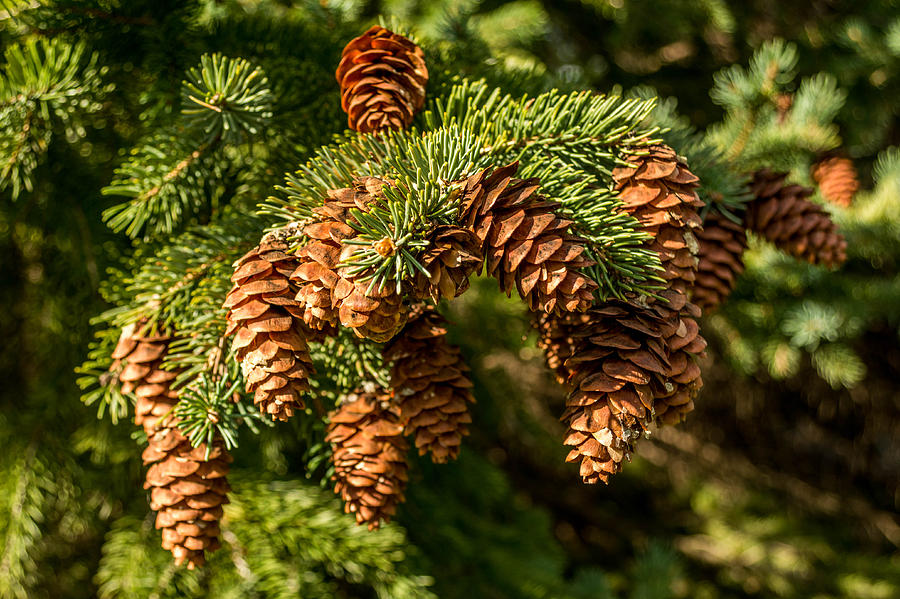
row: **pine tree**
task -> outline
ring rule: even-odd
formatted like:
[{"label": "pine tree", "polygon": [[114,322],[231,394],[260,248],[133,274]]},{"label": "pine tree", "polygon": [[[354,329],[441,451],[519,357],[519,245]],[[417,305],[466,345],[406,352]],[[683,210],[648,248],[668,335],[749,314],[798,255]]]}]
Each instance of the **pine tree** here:
[{"label": "pine tree", "polygon": [[[844,426],[828,420],[829,388],[850,389],[872,412],[855,447],[876,456],[896,416],[858,387],[870,365],[872,389],[891,377],[869,346],[895,318],[897,152],[875,154],[892,135],[888,109],[865,111],[869,130],[853,122],[854,111],[882,104],[897,66],[894,27],[881,28],[876,7],[858,7],[859,19],[808,28],[848,66],[814,75],[807,43],[757,42],[754,56],[725,58],[741,18],[758,8],[663,3],[671,22],[661,30],[643,7],[547,2],[380,3],[399,20],[372,26],[371,2],[109,2],[0,0],[0,230],[6,231],[3,293],[10,297],[2,362],[11,406],[0,419],[0,435],[12,441],[0,465],[0,596],[309,596],[454,597],[461,565],[477,563],[470,587],[498,596],[543,597],[670,596],[678,560],[652,542],[632,568],[636,529],[672,536],[670,515],[690,501],[699,517],[675,544],[693,567],[716,567],[726,591],[762,585],[767,592],[803,596],[795,579],[732,560],[724,537],[762,543],[750,526],[732,529],[757,507],[719,504],[714,486],[731,475],[771,484],[771,474],[708,465],[752,436],[750,413],[773,432],[745,447],[748,458],[777,456],[780,409],[806,417],[775,385],[723,406],[728,372],[810,383],[820,396],[815,442],[842,448]],[[695,49],[674,34],[718,45],[715,84],[676,85],[656,69]],[[557,12],[607,20],[608,70],[583,57],[580,38],[556,35]],[[873,558],[869,571],[818,552],[834,571],[803,582],[824,596],[891,567]],[[820,174],[832,155],[853,156],[863,187],[849,207],[822,203],[854,186]],[[522,339],[529,318],[560,385],[547,386]],[[67,372],[87,352],[78,381],[101,420],[72,405]],[[592,496],[556,466],[564,446],[587,482],[610,480]],[[644,82],[680,96],[698,130]],[[585,550],[609,557],[610,577],[583,567]],[[667,462],[681,494],[636,502],[666,484]],[[379,531],[354,526],[335,498],[315,488],[330,481],[357,521]],[[147,490],[137,481],[139,445],[146,442]],[[643,32],[673,44],[645,54]],[[713,593],[692,579],[679,581],[689,594]],[[700,396],[700,364],[715,388]],[[897,489],[881,467],[875,487]],[[567,432],[545,415],[562,410]],[[859,459],[833,459],[856,473]],[[405,434],[424,458],[407,455]],[[95,312],[92,343],[85,316]],[[597,516],[597,497],[611,508]]]}]

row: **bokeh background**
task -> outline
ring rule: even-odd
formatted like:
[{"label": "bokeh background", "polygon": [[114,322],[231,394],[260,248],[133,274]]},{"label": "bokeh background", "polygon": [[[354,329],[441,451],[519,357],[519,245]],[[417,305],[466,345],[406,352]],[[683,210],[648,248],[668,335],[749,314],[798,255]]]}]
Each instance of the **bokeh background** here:
[{"label": "bokeh background", "polygon": [[[900,157],[892,148],[900,143],[900,3],[887,0],[802,2],[697,0],[403,0],[124,2],[61,2],[26,25],[48,34],[64,25],[133,71],[113,73],[119,83],[108,105],[95,113],[80,144],[52,143],[36,172],[34,190],[13,201],[7,188],[0,199],[0,597],[258,596],[417,597],[424,582],[437,597],[710,598],[768,597],[889,599],[900,596]],[[106,269],[120,263],[130,244],[103,226],[100,213],[115,201],[97,192],[111,180],[121,152],[143,134],[142,123],[173,105],[149,99],[141,89],[175,97],[185,68],[197,61],[184,37],[196,36],[226,52],[241,44],[209,26],[237,15],[290,20],[313,11],[312,4],[341,16],[334,41],[350,39],[378,14],[390,15],[428,37],[479,36],[496,68],[510,67],[555,85],[617,91],[645,85],[678,100],[679,109],[700,129],[723,117],[709,95],[714,73],[731,64],[746,64],[757,47],[776,36],[797,44],[799,74],[831,73],[848,95],[838,117],[843,152],[855,160],[863,187],[853,208],[835,215],[848,237],[850,259],[838,273],[800,265],[755,244],[750,250],[747,271],[727,305],[703,321],[710,348],[703,366],[706,385],[687,423],[656,434],[609,486],[582,486],[560,443],[563,394],[553,381],[519,302],[499,296],[492,281],[482,280],[452,307],[453,335],[472,365],[477,399],[474,430],[458,463],[438,467],[418,460],[398,524],[370,537],[352,525],[305,465],[306,451],[289,427],[243,442],[237,456],[236,493],[229,516],[243,545],[219,552],[211,565],[219,574],[189,575],[171,568],[147,517],[138,449],[127,424],[116,426],[81,403],[75,368],[83,362],[92,336],[91,318],[106,309],[98,290]],[[0,1],[0,46],[8,46],[22,31],[16,15],[42,3]],[[252,585],[240,577],[246,558],[266,554],[268,569]],[[196,32],[177,28],[186,10],[198,24]]]}]

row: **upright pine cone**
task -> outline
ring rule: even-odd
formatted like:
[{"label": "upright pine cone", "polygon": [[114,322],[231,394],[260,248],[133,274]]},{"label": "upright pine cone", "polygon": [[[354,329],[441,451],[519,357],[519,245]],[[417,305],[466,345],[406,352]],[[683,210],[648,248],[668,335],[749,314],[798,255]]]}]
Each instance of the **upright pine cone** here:
[{"label": "upright pine cone", "polygon": [[519,180],[512,178],[518,167],[517,162],[490,172],[485,170],[475,174],[466,181],[462,194],[461,222],[475,232],[481,242],[487,272],[497,279],[502,290],[509,295],[514,286],[533,312],[584,311],[591,306],[597,284],[580,270],[594,263],[585,257],[586,241],[570,231],[572,222],[557,216],[558,203],[547,200],[536,193],[539,185],[537,179]]},{"label": "upright pine cone", "polygon": [[645,149],[645,153],[632,155],[626,158],[630,166],[615,168],[612,174],[626,211],[640,222],[644,231],[650,234],[654,240],[647,246],[659,253],[664,271],[662,275],[670,288],[686,293],[693,284],[696,277],[698,244],[695,236],[702,223],[697,211],[703,204],[696,192],[700,181],[670,147],[663,145],[654,145]]},{"label": "upright pine cone", "polygon": [[345,512],[354,513],[358,524],[366,523],[371,530],[379,527],[382,521],[387,521],[395,514],[397,505],[404,500],[404,490],[408,479],[406,455],[408,445],[402,435],[403,427],[396,409],[391,405],[389,396],[383,390],[379,393],[358,393],[348,396],[331,415],[326,439],[333,447],[335,491],[345,501]]},{"label": "upright pine cone", "polygon": [[532,325],[538,332],[538,345],[544,352],[547,365],[554,373],[558,382],[564,386],[568,384],[569,372],[565,365],[566,361],[573,353],[577,335],[582,328],[590,322],[590,313],[566,313],[558,314],[536,313],[532,315]]},{"label": "upright pine cone", "polygon": [[812,194],[812,189],[795,184],[785,184],[787,173],[774,173],[766,168],[753,174],[751,190],[755,197],[749,204],[746,217],[747,228],[761,235],[789,254],[813,264],[823,264],[829,267],[838,265],[846,259],[846,241],[839,232],[836,225],[822,207],[808,199]]},{"label": "upright pine cone", "polygon": [[113,355],[114,359],[125,367],[118,373],[123,390],[136,395],[135,423],[142,426],[148,437],[148,446],[141,455],[145,465],[149,465],[144,486],[151,491],[150,508],[157,511],[156,528],[162,529],[162,547],[172,552],[177,566],[185,562],[191,570],[205,563],[205,552],[218,549],[219,522],[229,488],[226,478],[231,457],[218,442],[213,447],[207,460],[205,444],[193,449],[189,440],[178,430],[175,418],[169,415],[178,398],[171,385],[176,373],[162,369],[162,363],[172,337],[166,334],[136,335],[135,330],[141,323],[125,328]]},{"label": "upright pine cone", "polygon": [[277,420],[287,420],[296,410],[304,407],[302,396],[309,388],[308,378],[312,371],[312,364],[305,338],[306,334],[300,326],[304,311],[294,297],[289,278],[297,266],[296,258],[286,253],[287,243],[277,236],[271,235],[236,262],[232,280],[234,284],[223,305],[229,309],[226,336],[236,333],[233,345],[245,379],[247,391],[254,393],[254,401],[262,412]]},{"label": "upright pine cone", "polygon": [[710,211],[704,222],[703,230],[697,233],[699,244],[699,258],[698,271],[692,292],[692,301],[704,311],[714,309],[728,297],[735,286],[737,278],[744,270],[743,254],[747,246],[746,234],[742,225],[731,220],[718,211]]},{"label": "upright pine cone", "polygon": [[690,355],[705,348],[705,343],[697,334],[696,322],[690,319],[682,320],[678,312],[685,307],[676,301],[684,296],[676,292],[672,295],[676,302],[664,317],[654,310],[624,302],[612,302],[588,311],[590,321],[575,334],[575,348],[565,363],[571,389],[562,418],[569,425],[564,444],[574,446],[567,458],[568,462],[580,461],[580,473],[585,483],[607,482],[610,475],[620,471],[623,461],[629,458],[634,442],[642,436],[655,418],[668,422],[676,419],[690,402],[699,380],[699,370]]},{"label": "upright pine cone", "polygon": [[851,160],[847,158],[838,156],[832,156],[823,159],[813,165],[812,176],[819,187],[823,197],[828,201],[844,207],[849,207],[859,187],[857,172]]},{"label": "upright pine cone", "polygon": [[446,342],[447,322],[433,307],[419,305],[404,330],[383,350],[384,359],[393,363],[391,370],[391,386],[399,405],[400,415],[406,434],[412,436],[420,455],[430,453],[434,463],[444,463],[458,456],[463,436],[468,434],[468,424],[472,421],[467,404],[475,400],[470,390],[473,386],[466,374],[468,370],[458,348]]},{"label": "upright pine cone", "polygon": [[481,264],[481,241],[470,229],[447,225],[436,227],[431,236],[431,244],[423,253],[419,260],[429,274],[428,276],[421,272],[417,273],[413,286],[417,295],[421,300],[429,297],[436,302],[443,297],[451,299],[459,296],[469,288],[469,277]]},{"label": "upright pine cone", "polygon": [[415,114],[423,107],[428,73],[425,63],[423,51],[409,39],[376,25],[360,36],[349,42],[343,51],[336,77],[341,89],[341,107],[348,115],[348,127],[363,133],[376,132],[386,129],[398,130],[409,126]]}]

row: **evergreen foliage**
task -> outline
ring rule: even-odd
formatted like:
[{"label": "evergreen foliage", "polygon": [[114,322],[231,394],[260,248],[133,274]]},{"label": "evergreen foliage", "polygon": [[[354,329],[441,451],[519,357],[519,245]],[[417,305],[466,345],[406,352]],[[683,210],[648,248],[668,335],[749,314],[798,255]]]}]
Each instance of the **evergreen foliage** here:
[{"label": "evergreen foliage", "polygon": [[[894,94],[900,43],[900,18],[889,2],[829,10],[818,22],[790,13],[785,21],[807,25],[802,37],[749,34],[751,16],[766,30],[756,2],[738,8],[713,0],[645,6],[636,2],[479,2],[168,1],[0,0],[0,293],[7,312],[0,322],[4,412],[0,419],[0,597],[419,597],[626,598],[777,596],[890,597],[900,586],[891,552],[897,547],[896,404],[900,171]],[[697,421],[683,432],[666,431],[612,488],[585,491],[562,469],[555,412],[562,395],[547,385],[520,306],[481,277],[459,301],[441,307],[472,366],[477,398],[471,443],[451,466],[412,461],[409,497],[396,523],[371,533],[353,523],[332,494],[323,416],[354,388],[389,384],[380,345],[347,332],[310,345],[316,373],[305,412],[277,427],[256,411],[244,390],[241,368],[223,337],[232,264],[268,232],[288,229],[291,253],[308,242],[296,226],[311,220],[329,192],[368,174],[392,182],[368,211],[353,209],[354,250],[343,267],[375,289],[400,289],[420,272],[433,228],[457,223],[464,180],[484,168],[519,162],[518,177],[534,177],[589,246],[586,274],[597,283],[596,301],[657,295],[662,288],[659,256],[645,247],[648,237],[612,189],[612,172],[626,156],[661,140],[675,148],[699,177],[705,207],[740,222],[751,199],[749,176],[763,167],[790,172],[790,180],[810,185],[810,166],[824,154],[841,148],[862,163],[864,187],[850,208],[826,207],[848,240],[848,262],[837,272],[801,263],[756,237],[744,255],[746,270],[729,300],[701,323],[712,344],[707,391],[698,400]],[[236,459],[219,550],[200,573],[173,567],[147,512],[138,463],[144,435],[129,425],[134,398],[120,389],[112,353],[124,326],[143,322],[178,333],[165,359],[181,398],[172,413],[195,446],[222,439]],[[390,16],[424,48],[430,74],[426,105],[409,129],[367,136],[347,131],[333,74],[343,45],[372,22],[375,10]],[[821,481],[803,465],[775,476],[794,447],[805,456],[832,452]],[[591,46],[576,26],[568,40],[560,24],[594,19],[612,34]],[[828,507],[844,481],[852,478],[846,506]],[[822,491],[823,506],[804,504],[797,489]],[[691,63],[706,79],[676,84]],[[374,244],[386,238],[398,252],[384,256]]]}]

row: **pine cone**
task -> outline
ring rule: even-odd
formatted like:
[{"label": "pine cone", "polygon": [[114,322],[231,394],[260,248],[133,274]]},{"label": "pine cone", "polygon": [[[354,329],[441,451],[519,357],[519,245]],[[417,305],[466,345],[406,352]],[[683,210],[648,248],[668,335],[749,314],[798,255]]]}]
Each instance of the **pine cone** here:
[{"label": "pine cone", "polygon": [[353,208],[368,213],[372,204],[378,200],[385,185],[391,185],[390,181],[370,176],[356,177],[350,187],[327,190],[327,197],[323,205],[314,209],[314,212],[321,216],[323,220],[334,220],[346,224],[356,224],[350,213]]},{"label": "pine cone", "polygon": [[408,445],[402,435],[403,429],[396,408],[390,405],[390,397],[382,393],[359,393],[348,396],[331,415],[326,440],[333,445],[335,492],[345,501],[345,512],[354,513],[358,524],[366,523],[370,530],[378,528],[382,521],[387,521],[395,514],[397,505],[404,500],[404,490],[408,479],[406,455]]},{"label": "pine cone", "polygon": [[694,409],[693,399],[696,397],[703,385],[700,368],[696,359],[703,356],[707,343],[700,333],[698,320],[701,315],[701,309],[688,301],[683,293],[673,290],[668,290],[661,293],[666,302],[653,304],[651,308],[665,323],[665,348],[668,353],[670,368],[664,377],[655,377],[651,382],[656,420],[660,424],[672,425],[683,421],[686,415]]},{"label": "pine cone", "polygon": [[686,293],[693,284],[696,276],[698,243],[695,235],[702,223],[697,211],[703,204],[696,192],[700,181],[670,147],[663,145],[654,145],[645,149],[646,153],[628,156],[627,160],[631,166],[615,168],[612,174],[626,211],[640,222],[644,231],[651,235],[654,240],[647,246],[658,252],[664,271],[661,276],[668,282],[667,287]]},{"label": "pine cone", "polygon": [[711,211],[705,219],[703,230],[696,233],[700,245],[698,271],[692,292],[692,301],[704,311],[714,309],[728,297],[735,286],[737,278],[744,271],[743,254],[747,246],[746,234],[742,225],[734,222],[718,211]]},{"label": "pine cone", "polygon": [[205,563],[205,552],[218,549],[219,521],[229,488],[225,478],[231,458],[219,444],[214,446],[207,461],[205,444],[193,449],[189,440],[178,430],[176,419],[170,415],[163,421],[179,398],[171,388],[176,372],[162,370],[162,364],[172,337],[166,334],[146,335],[134,334],[144,323],[140,322],[125,328],[112,357],[125,367],[118,373],[123,391],[133,393],[137,398],[135,422],[143,427],[148,437],[148,446],[142,454],[144,465],[150,465],[143,488],[151,490],[150,507],[157,512],[156,527],[162,530],[162,547],[172,552],[177,566],[186,561],[190,570]]},{"label": "pine cone", "polygon": [[487,272],[498,280],[501,289],[509,295],[514,286],[533,312],[584,311],[592,305],[597,284],[579,270],[594,263],[585,257],[586,241],[570,231],[572,222],[555,215],[559,205],[536,194],[538,183],[537,179],[517,180],[512,178],[518,167],[517,162],[490,172],[484,170],[468,178],[463,189],[460,220],[477,235],[481,242]]},{"label": "pine cone", "polygon": [[544,350],[547,365],[553,371],[559,384],[566,386],[570,374],[565,365],[566,360],[573,354],[577,333],[591,321],[588,313],[566,313],[558,314],[536,313],[532,315],[532,325],[538,332],[538,347]]},{"label": "pine cone", "polygon": [[[306,319],[306,308],[317,307],[316,317],[331,322],[337,320],[342,325],[352,329],[357,336],[380,342],[388,341],[404,326],[407,316],[407,310],[402,297],[391,283],[369,290],[371,279],[360,274],[351,272],[351,268],[338,265],[347,263],[358,248],[341,242],[356,235],[351,225],[356,223],[351,213],[352,208],[367,212],[390,182],[374,177],[355,178],[352,187],[330,190],[323,206],[315,210],[324,220],[312,226],[307,234],[312,238],[320,237],[325,239],[312,239],[306,249],[300,252],[301,261],[312,258],[324,268],[303,265],[293,274],[293,279],[301,283],[301,290],[297,297],[302,303]],[[396,249],[389,238],[375,243],[375,249],[388,255]],[[330,310],[324,308],[326,288],[330,293]],[[313,287],[305,288],[302,281],[313,283]],[[333,271],[337,278],[333,280],[329,271]],[[318,324],[315,319],[310,318],[312,325]]]},{"label": "pine cone", "polygon": [[355,232],[351,227],[337,220],[329,219],[309,224],[302,230],[309,240],[296,254],[299,264],[289,278],[297,285],[298,291],[295,298],[302,310],[302,321],[311,329],[333,334],[338,315],[333,304],[332,293],[340,278],[337,272],[342,248],[341,241],[354,236]]},{"label": "pine cone", "polygon": [[408,310],[403,301],[403,297],[396,292],[394,285],[389,282],[382,287],[375,286],[370,292],[370,280],[357,280],[341,277],[333,290],[333,299],[338,309],[339,320],[342,325],[352,329],[357,336],[379,342],[385,342],[394,337],[404,326],[408,317]]},{"label": "pine cone", "polygon": [[812,176],[819,187],[823,197],[828,201],[844,207],[849,207],[852,203],[854,197],[859,188],[859,184],[855,167],[850,159],[838,156],[833,156],[822,159],[812,167]]},{"label": "pine cone", "polygon": [[423,107],[428,74],[422,49],[406,38],[377,25],[348,43],[343,52],[336,76],[341,88],[341,107],[348,115],[348,127],[363,133],[376,132],[386,129],[398,130],[408,127],[412,122],[414,115]]},{"label": "pine cone", "polygon": [[443,463],[457,458],[463,436],[468,435],[467,425],[472,421],[467,404],[475,401],[470,390],[473,386],[466,374],[468,370],[458,348],[446,342],[447,322],[433,307],[419,306],[402,332],[383,351],[385,362],[393,362],[391,370],[391,386],[399,405],[401,421],[405,428],[405,434],[412,436],[420,455],[430,452],[433,463]]},{"label": "pine cone", "polygon": [[140,334],[139,331],[146,326],[146,321],[141,320],[124,328],[112,356],[115,361],[110,371],[117,372],[124,393],[129,393],[135,395],[135,423],[143,427],[148,434],[153,430],[158,419],[166,415],[178,400],[178,394],[170,388],[177,375],[177,372],[164,370],[162,364],[172,337],[164,333],[149,334]]},{"label": "pine cone", "polygon": [[571,389],[562,419],[569,424],[565,444],[574,447],[566,458],[568,462],[581,461],[580,473],[585,483],[607,482],[610,475],[620,471],[624,460],[629,459],[634,444],[646,431],[655,418],[667,424],[676,421],[692,407],[692,398],[700,387],[699,370],[691,355],[701,352],[705,345],[694,320],[681,317],[680,311],[686,308],[677,302],[684,295],[672,291],[672,308],[662,306],[649,308],[618,301],[588,311],[590,321],[575,334],[575,349],[565,363]]},{"label": "pine cone", "polygon": [[157,511],[156,528],[162,529],[162,547],[172,552],[177,566],[186,561],[189,569],[203,565],[205,561],[204,551],[214,551],[219,548],[219,522],[223,513],[222,505],[229,502],[226,495],[230,489],[226,478],[232,458],[219,441],[215,443],[207,459],[205,443],[193,449],[189,440],[173,424],[156,431],[148,437],[149,444],[142,454],[144,464],[149,466],[144,487],[151,490],[150,508]]},{"label": "pine cone", "polygon": [[270,415],[273,419],[286,420],[298,409],[304,409],[302,396],[309,388],[308,378],[313,370],[304,331],[300,325],[305,311],[294,298],[289,279],[297,266],[296,258],[286,253],[287,243],[275,238],[268,238],[236,262],[232,280],[234,284],[223,305],[229,309],[226,336],[236,333],[233,345],[245,379],[247,391],[254,393],[254,403],[258,405],[262,413]]},{"label": "pine cone", "polygon": [[453,226],[438,226],[431,236],[431,246],[418,258],[430,276],[418,272],[413,284],[417,298],[424,299],[428,297],[437,302],[443,297],[451,299],[459,296],[469,288],[469,277],[481,264],[481,240],[470,230]]},{"label": "pine cone", "polygon": [[812,195],[812,189],[794,184],[785,184],[787,173],[776,173],[764,168],[753,175],[751,190],[755,197],[749,204],[746,217],[746,227],[764,237],[788,254],[814,264],[823,264],[829,267],[838,265],[846,259],[846,242],[829,216],[822,207],[807,199]]}]

